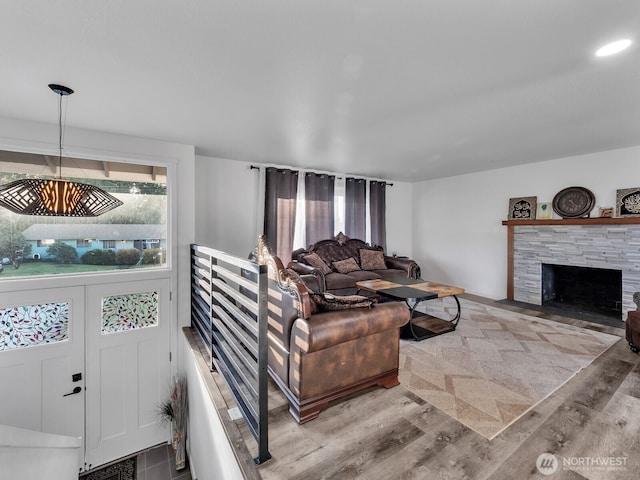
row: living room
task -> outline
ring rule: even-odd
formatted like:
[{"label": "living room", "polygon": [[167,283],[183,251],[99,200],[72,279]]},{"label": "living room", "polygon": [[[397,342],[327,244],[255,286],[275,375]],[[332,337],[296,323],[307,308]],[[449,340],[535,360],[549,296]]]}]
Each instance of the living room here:
[{"label": "living room", "polygon": [[[189,324],[189,245],[198,242],[246,259],[262,230],[262,176],[253,166],[275,166],[387,180],[387,251],[411,257],[421,266],[423,278],[463,287],[470,294],[494,301],[507,297],[508,255],[506,221],[510,198],[537,196],[537,202],[551,202],[559,191],[572,185],[591,189],[597,201],[591,215],[598,216],[598,207],[615,207],[617,189],[635,188],[640,153],[637,24],[637,2],[615,2],[614,12],[603,2],[521,5],[504,2],[482,6],[470,1],[454,6],[444,2],[402,9],[387,2],[302,7],[295,2],[283,2],[271,10],[255,4],[231,7],[218,2],[188,10],[169,4],[152,16],[141,6],[96,10],[70,2],[68,11],[42,1],[37,12],[16,4],[7,9],[12,25],[0,31],[4,45],[16,45],[1,66],[6,85],[0,94],[0,149],[56,156],[58,148],[54,101],[46,85],[50,82],[67,82],[77,90],[66,109],[65,156],[167,166],[170,185],[170,225],[172,350],[180,350],[179,329]],[[0,282],[2,300],[18,291],[72,285],[65,279]],[[624,34],[635,41],[621,56],[594,59],[593,49]],[[197,32],[191,43],[176,38],[176,30]],[[451,41],[451,56],[440,53],[439,46]],[[623,312],[636,308],[630,297],[626,297]],[[59,39],[63,48],[55,48],[51,39]]]},{"label": "living room", "polygon": [[[537,196],[539,202],[550,202],[558,191],[572,185],[582,185],[593,191],[598,205],[614,205],[617,189],[630,187],[627,172],[639,171],[636,162],[640,147],[630,147],[544,161],[531,164],[414,183],[393,180],[393,186],[387,187],[387,251],[411,257],[420,264],[425,278],[462,286],[470,293],[494,299],[506,298],[507,270],[507,229],[501,224],[508,216],[509,199],[514,197]],[[196,156],[195,164],[197,192],[202,200],[196,203],[196,218],[211,218],[215,222],[198,222],[196,229],[197,244],[212,245],[244,258],[255,246],[254,237],[261,233],[260,186],[258,172],[245,162]],[[232,202],[226,201],[228,193],[242,191],[242,196],[235,195]],[[634,308],[629,297],[628,308]]]}]

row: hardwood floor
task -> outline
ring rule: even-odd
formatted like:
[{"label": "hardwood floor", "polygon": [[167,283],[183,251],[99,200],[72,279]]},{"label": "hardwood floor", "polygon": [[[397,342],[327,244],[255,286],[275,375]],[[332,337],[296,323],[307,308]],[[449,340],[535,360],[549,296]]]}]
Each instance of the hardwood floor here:
[{"label": "hardwood floor", "polygon": [[[582,371],[491,441],[474,432],[410,392],[401,385],[391,389],[375,388],[334,404],[313,421],[300,426],[290,417],[283,396],[275,390],[270,393],[269,439],[272,459],[257,468],[262,479],[514,479],[537,478],[570,479],[637,479],[640,466],[640,356],[631,352],[623,338]],[[526,314],[624,336],[623,330],[501,304],[471,295],[463,295],[467,299]],[[558,463],[556,472],[549,476],[541,475],[536,466],[537,458],[544,453],[554,454]],[[255,443],[241,420],[236,422],[251,453],[256,452]]]}]

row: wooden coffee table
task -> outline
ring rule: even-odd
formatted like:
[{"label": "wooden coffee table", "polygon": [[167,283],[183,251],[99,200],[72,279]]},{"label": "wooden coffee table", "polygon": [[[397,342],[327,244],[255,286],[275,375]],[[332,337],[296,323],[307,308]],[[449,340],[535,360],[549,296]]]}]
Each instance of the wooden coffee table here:
[{"label": "wooden coffee table", "polygon": [[[457,295],[465,292],[463,288],[417,279],[399,278],[392,281],[380,279],[356,282],[358,289],[370,291],[391,299],[405,301],[410,311],[410,320],[401,330],[401,338],[412,338],[417,341],[454,331],[460,319],[461,307]],[[416,308],[421,302],[443,297],[452,297],[455,301],[457,309],[452,319],[443,319],[416,312]]]}]

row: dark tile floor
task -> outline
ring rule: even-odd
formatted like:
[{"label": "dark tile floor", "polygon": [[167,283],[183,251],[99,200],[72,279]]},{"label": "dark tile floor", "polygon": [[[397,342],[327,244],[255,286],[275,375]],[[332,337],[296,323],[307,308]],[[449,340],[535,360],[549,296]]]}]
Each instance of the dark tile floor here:
[{"label": "dark tile floor", "polygon": [[191,480],[191,475],[188,463],[184,469],[177,471],[175,468],[175,455],[172,449],[169,445],[161,445],[142,452],[137,455],[137,480]]}]

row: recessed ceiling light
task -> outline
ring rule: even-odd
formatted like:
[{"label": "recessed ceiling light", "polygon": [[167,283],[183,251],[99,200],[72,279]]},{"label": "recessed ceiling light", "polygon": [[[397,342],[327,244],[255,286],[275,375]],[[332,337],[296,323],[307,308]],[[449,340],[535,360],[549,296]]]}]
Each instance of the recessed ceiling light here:
[{"label": "recessed ceiling light", "polygon": [[631,39],[622,39],[624,40],[619,40],[608,44],[602,47],[596,51],[595,56],[607,56],[615,54],[625,49],[631,45]]}]

